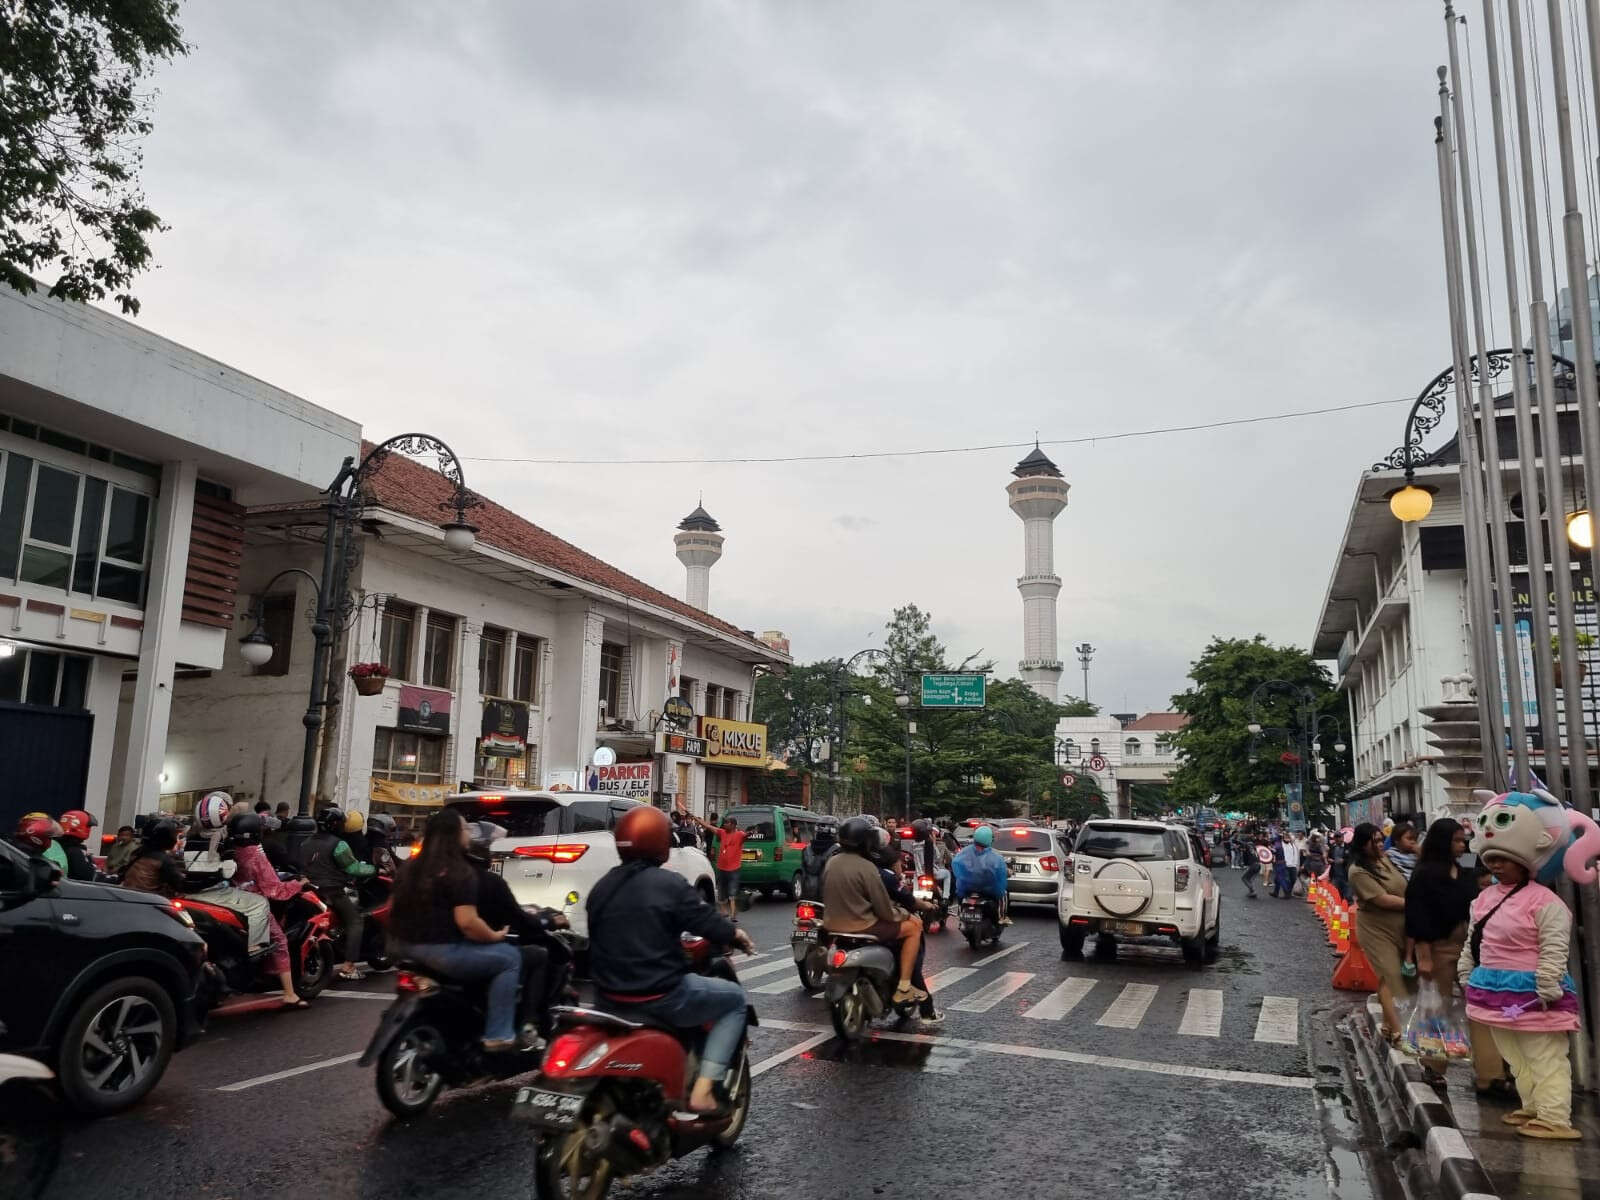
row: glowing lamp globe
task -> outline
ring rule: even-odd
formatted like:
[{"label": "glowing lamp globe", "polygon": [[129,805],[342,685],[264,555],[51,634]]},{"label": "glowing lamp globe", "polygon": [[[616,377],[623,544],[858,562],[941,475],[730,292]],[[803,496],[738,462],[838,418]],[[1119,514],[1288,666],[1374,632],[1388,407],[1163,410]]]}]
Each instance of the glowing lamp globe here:
[{"label": "glowing lamp globe", "polygon": [[1427,517],[1431,511],[1433,500],[1430,492],[1417,486],[1408,484],[1392,494],[1389,501],[1392,514],[1403,523],[1415,523]]},{"label": "glowing lamp globe", "polygon": [[1594,542],[1593,527],[1591,513],[1585,508],[1573,513],[1568,517],[1566,528],[1569,541],[1574,545],[1582,549],[1592,549]]}]

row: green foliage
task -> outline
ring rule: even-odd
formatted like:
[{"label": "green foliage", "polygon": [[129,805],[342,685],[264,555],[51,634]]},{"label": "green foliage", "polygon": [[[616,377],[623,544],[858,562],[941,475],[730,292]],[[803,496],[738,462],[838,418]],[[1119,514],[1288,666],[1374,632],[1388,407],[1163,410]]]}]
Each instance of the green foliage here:
[{"label": "green foliage", "polygon": [[164,227],[146,204],[137,177],[143,159],[135,143],[150,131],[147,95],[136,90],[155,62],[187,52],[177,23],[177,0],[8,0],[0,9],[0,280],[25,293],[37,290],[33,272],[56,269],[49,295],[79,301],[100,300],[112,293],[124,313],[137,314],[139,303],[129,290],[134,275],[148,266],[151,254],[148,236]]},{"label": "green foliage", "polygon": [[[1222,810],[1240,810],[1259,816],[1275,815],[1294,770],[1280,761],[1280,755],[1295,748],[1292,743],[1265,732],[1257,739],[1258,761],[1250,764],[1252,736],[1247,727],[1253,718],[1265,727],[1296,727],[1296,697],[1278,688],[1265,692],[1252,718],[1251,696],[1257,687],[1270,680],[1281,680],[1311,689],[1318,713],[1339,719],[1343,708],[1325,669],[1300,648],[1272,646],[1259,634],[1251,640],[1214,638],[1190,670],[1193,687],[1173,697],[1173,708],[1189,715],[1189,723],[1173,737],[1182,759],[1170,782],[1170,805],[1213,805]],[[1332,752],[1333,736],[1324,737],[1332,800],[1342,794],[1349,758]],[[1332,816],[1320,810],[1315,777],[1308,762],[1306,805],[1312,821]]]}]

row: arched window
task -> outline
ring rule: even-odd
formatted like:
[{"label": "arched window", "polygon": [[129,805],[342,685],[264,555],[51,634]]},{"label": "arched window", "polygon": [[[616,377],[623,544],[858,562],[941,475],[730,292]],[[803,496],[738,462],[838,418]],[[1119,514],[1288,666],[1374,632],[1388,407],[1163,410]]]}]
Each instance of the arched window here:
[{"label": "arched window", "polygon": [[1098,755],[1101,749],[1101,743],[1099,738],[1092,738],[1090,744],[1091,750],[1091,754]]},{"label": "arched window", "polygon": [[1139,739],[1135,738],[1130,738],[1125,741],[1124,748],[1124,753],[1126,757],[1136,757],[1141,755],[1142,749]]}]

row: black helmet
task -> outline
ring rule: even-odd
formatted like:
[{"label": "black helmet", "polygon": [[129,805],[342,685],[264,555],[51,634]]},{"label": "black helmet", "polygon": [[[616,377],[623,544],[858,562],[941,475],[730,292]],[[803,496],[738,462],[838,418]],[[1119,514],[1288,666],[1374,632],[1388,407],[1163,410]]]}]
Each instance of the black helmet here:
[{"label": "black helmet", "polygon": [[319,811],[317,818],[318,828],[325,832],[342,835],[345,831],[346,813],[336,806],[328,806]]},{"label": "black helmet", "polygon": [[921,840],[927,838],[933,830],[933,824],[928,818],[920,818],[912,823],[911,827],[917,839]]},{"label": "black helmet", "polygon": [[487,865],[491,859],[490,850],[492,843],[506,836],[506,829],[491,822],[482,820],[468,823],[469,841],[466,851],[467,857]]},{"label": "black helmet", "polygon": [[394,818],[386,813],[371,813],[367,821],[367,830],[369,837],[373,835],[381,835],[388,839],[393,839],[397,833],[398,827]]},{"label": "black helmet", "polygon": [[838,827],[837,838],[841,848],[861,855],[870,857],[876,849],[876,827],[867,816],[856,816],[847,819]]},{"label": "black helmet", "polygon": [[171,850],[176,847],[178,839],[178,824],[170,819],[163,818],[146,822],[142,831],[142,843],[147,849],[162,850]]},{"label": "black helmet", "polygon": [[231,844],[260,844],[263,828],[263,818],[258,812],[238,813],[228,819],[227,826],[228,839]]}]

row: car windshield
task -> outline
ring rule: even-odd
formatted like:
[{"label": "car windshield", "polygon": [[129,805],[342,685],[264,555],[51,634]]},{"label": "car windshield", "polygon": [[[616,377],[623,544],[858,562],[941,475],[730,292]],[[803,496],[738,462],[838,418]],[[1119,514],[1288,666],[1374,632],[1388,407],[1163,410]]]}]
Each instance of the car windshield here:
[{"label": "car windshield", "polygon": [[1038,852],[1052,849],[1050,835],[1045,831],[1033,828],[1013,827],[997,833],[994,844],[996,849],[1004,851],[1021,851]]},{"label": "car windshield", "polygon": [[501,798],[453,802],[451,806],[461,813],[466,822],[487,821],[506,828],[508,837],[515,838],[554,836],[561,832],[560,814],[562,806],[556,801],[546,798]]},{"label": "car windshield", "polygon": [[1132,826],[1089,826],[1080,835],[1074,850],[1075,854],[1104,859],[1121,858],[1139,861],[1156,861],[1171,858],[1164,830]]}]

